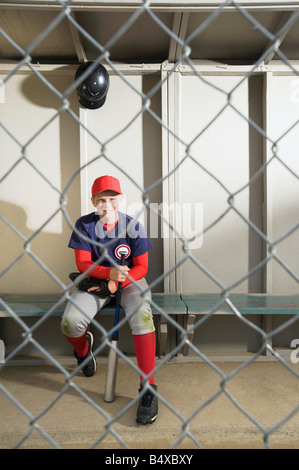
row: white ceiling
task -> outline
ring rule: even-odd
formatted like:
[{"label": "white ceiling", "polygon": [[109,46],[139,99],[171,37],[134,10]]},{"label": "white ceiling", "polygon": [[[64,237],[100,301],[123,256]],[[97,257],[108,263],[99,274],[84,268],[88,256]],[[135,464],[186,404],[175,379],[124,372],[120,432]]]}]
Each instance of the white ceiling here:
[{"label": "white ceiling", "polygon": [[[109,47],[110,59],[115,62],[136,63],[153,63],[178,60],[182,50],[168,32],[162,29],[155,20],[162,22],[166,28],[188,43],[191,48],[191,59],[219,61],[228,64],[252,64],[268,50],[271,41],[263,29],[277,36],[280,49],[289,60],[299,60],[299,2],[258,2],[254,0],[246,2],[244,9],[261,27],[255,25],[232,5],[220,12],[219,7],[222,3],[213,0],[206,2],[192,0],[188,2],[153,2],[152,13],[155,19],[145,10],[121,37]],[[85,60],[93,60],[100,55],[101,50],[138,9],[135,3],[139,5],[143,2],[122,2],[110,1],[101,2],[75,1],[70,4],[69,15],[87,34],[80,32],[66,16],[44,37],[32,48],[32,44],[41,33],[60,15],[62,8],[51,0],[46,2],[42,0],[21,0],[17,2],[8,0],[0,3],[0,27],[4,33],[0,34],[0,56],[2,61],[20,60],[28,50],[33,63],[55,63],[76,64]],[[276,54],[270,51],[265,57],[265,63],[278,58]],[[190,41],[189,38],[197,28],[202,28]],[[207,26],[205,22],[212,15],[217,15]],[[102,45],[98,48],[94,41]],[[94,39],[89,41],[88,34]]]}]

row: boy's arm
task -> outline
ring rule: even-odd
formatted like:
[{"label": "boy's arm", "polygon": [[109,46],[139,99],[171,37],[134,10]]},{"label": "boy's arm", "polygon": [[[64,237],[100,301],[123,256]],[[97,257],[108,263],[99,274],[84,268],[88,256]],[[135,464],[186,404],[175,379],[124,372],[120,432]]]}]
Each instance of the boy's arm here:
[{"label": "boy's arm", "polygon": [[[140,279],[146,275],[148,270],[148,254],[147,252],[137,257],[133,257],[133,267],[129,271],[129,275],[136,281]],[[75,249],[75,258],[77,267],[80,272],[83,272],[90,268],[94,263],[91,257],[91,252],[83,250]],[[95,277],[103,279],[113,279],[117,273],[118,276],[119,270],[116,268],[101,266],[95,266],[89,273],[89,275]],[[123,283],[123,287],[130,284],[131,282],[127,277]]]},{"label": "boy's arm", "polygon": [[[94,265],[94,262],[92,261],[91,252],[83,250],[77,249],[75,249],[75,259],[77,267],[80,272],[84,272],[92,266]],[[102,279],[110,279],[110,272],[111,268],[109,267],[102,266],[98,265],[100,266],[95,266],[89,273],[90,276],[96,277]]]},{"label": "boy's arm", "polygon": [[[147,252],[142,255],[135,257],[133,257],[133,266],[130,270],[128,274],[136,281],[141,279],[146,276],[148,269],[148,252]],[[122,286],[124,287],[130,284],[131,284],[131,280],[127,278],[123,283]]]}]

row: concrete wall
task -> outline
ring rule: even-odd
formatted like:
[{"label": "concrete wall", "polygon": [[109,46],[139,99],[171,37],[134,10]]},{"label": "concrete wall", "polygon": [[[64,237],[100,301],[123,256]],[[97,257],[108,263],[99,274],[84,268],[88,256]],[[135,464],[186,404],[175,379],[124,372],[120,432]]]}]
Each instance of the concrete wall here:
[{"label": "concrete wall", "polygon": [[[57,276],[65,283],[69,272],[74,269],[73,254],[66,248],[70,234],[70,230],[59,208],[60,193],[73,173],[78,167],[80,160],[79,126],[67,113],[56,114],[61,102],[55,94],[32,73],[24,71],[12,76],[5,85],[5,96],[0,106],[1,120],[8,131],[0,130],[1,150],[1,175],[7,173],[0,188],[1,212],[12,225],[14,229],[1,222],[1,241],[2,249],[1,264],[3,269],[9,266],[24,251],[24,239],[30,238],[28,250],[6,273],[1,279],[1,292],[31,292],[52,293],[61,291],[60,286],[41,269],[38,264],[29,254],[30,250]],[[73,73],[58,71],[54,74],[43,74],[56,89],[62,92],[73,82]],[[79,214],[80,201],[79,177],[68,191],[68,211],[73,219]],[[70,99],[70,107],[78,114],[78,107],[74,94]],[[53,118],[52,122],[45,124]]]}]

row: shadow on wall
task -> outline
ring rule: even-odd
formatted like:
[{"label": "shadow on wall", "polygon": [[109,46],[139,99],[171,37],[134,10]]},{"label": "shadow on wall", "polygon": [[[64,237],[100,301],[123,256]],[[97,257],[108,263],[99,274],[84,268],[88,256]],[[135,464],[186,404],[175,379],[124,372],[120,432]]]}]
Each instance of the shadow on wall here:
[{"label": "shadow on wall", "polygon": [[[71,230],[64,220],[62,234],[48,233],[46,229],[36,233],[30,243],[28,252],[25,248],[25,241],[5,222],[1,220],[1,233],[0,240],[2,247],[2,269],[4,270],[11,266],[1,278],[1,293],[61,293],[61,287],[49,275],[35,259],[31,256],[30,251],[36,257],[56,276],[65,284],[69,283],[68,275],[75,267],[73,252],[67,247]],[[23,208],[10,203],[0,202],[0,209],[2,214],[17,231],[21,233],[27,241],[35,232],[29,229],[27,225],[27,215]]]},{"label": "shadow on wall", "polygon": [[[42,74],[45,80],[45,83],[35,75],[31,75],[25,78],[22,85],[22,92],[30,102],[40,107],[58,110],[62,107],[62,100],[50,87],[57,90],[62,95],[66,90],[74,81],[75,70],[68,70],[68,67],[61,67],[66,70],[65,75],[59,69],[55,71],[56,75],[44,72]],[[77,99],[76,91],[74,91],[66,98],[69,100],[71,109],[78,115],[79,105]]]},{"label": "shadow on wall", "polygon": [[[49,142],[43,131],[39,134],[34,143],[39,145],[40,151],[29,149],[39,169],[50,180],[54,177],[58,187],[63,189],[80,164],[80,153],[79,126],[75,119],[65,112],[61,112],[55,119],[59,120],[58,132],[50,134],[57,142]],[[74,270],[75,265],[72,250],[67,248],[71,230],[60,212],[56,217],[62,217],[60,233],[54,233],[45,227],[35,235],[30,244],[31,251],[63,282],[68,283],[68,273]],[[24,253],[21,257],[5,274],[1,280],[1,292],[6,293],[56,293],[62,291],[59,286],[38,264],[28,253]],[[21,92],[28,102],[38,107],[52,109],[55,117],[55,111],[61,107],[62,102],[52,90],[35,75],[24,76],[21,87]],[[4,269],[12,263],[24,251],[24,241],[7,224],[1,221],[1,241],[3,248],[2,265]],[[49,185],[39,177],[36,179],[37,173],[32,169],[32,179],[21,180],[22,167],[17,167],[19,171],[10,173],[9,178],[14,178],[18,173],[18,189],[25,198],[27,187],[36,195],[34,206],[42,204],[39,192],[46,188],[51,198],[55,197],[54,201],[55,211],[59,206],[59,193],[49,192]],[[26,238],[32,237],[34,231],[30,230],[25,210],[20,206],[8,202],[1,201],[1,212],[8,221]],[[80,215],[80,184],[79,176],[73,182],[67,193],[68,201],[67,210],[73,223]],[[73,81],[73,72],[59,75],[53,75],[42,72],[47,81],[62,94]],[[47,149],[49,162],[49,145],[58,151],[59,155],[54,156],[57,163],[57,170],[47,167],[47,160],[43,158],[43,149]],[[35,119],[34,124],[37,130],[44,124],[42,120],[44,115],[39,113],[38,108],[33,108],[35,112],[29,119]],[[77,116],[79,112],[79,106],[75,92],[69,98],[71,108]],[[40,216],[41,211],[39,206],[38,224],[42,224],[52,213],[44,213]],[[30,207],[30,211],[34,212],[34,207]],[[7,201],[11,198],[8,193]],[[61,174],[55,174],[58,170]],[[27,165],[24,160],[22,164]]]}]

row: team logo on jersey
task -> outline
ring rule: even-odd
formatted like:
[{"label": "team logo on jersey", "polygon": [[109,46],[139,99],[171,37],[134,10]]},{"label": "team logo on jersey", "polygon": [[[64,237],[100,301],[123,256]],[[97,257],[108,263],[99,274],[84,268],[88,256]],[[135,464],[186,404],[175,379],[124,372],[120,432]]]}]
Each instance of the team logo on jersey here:
[{"label": "team logo on jersey", "polygon": [[116,258],[121,259],[121,255],[124,254],[126,259],[127,258],[130,256],[131,251],[129,246],[124,244],[121,245],[117,246],[114,253],[116,257]]}]

